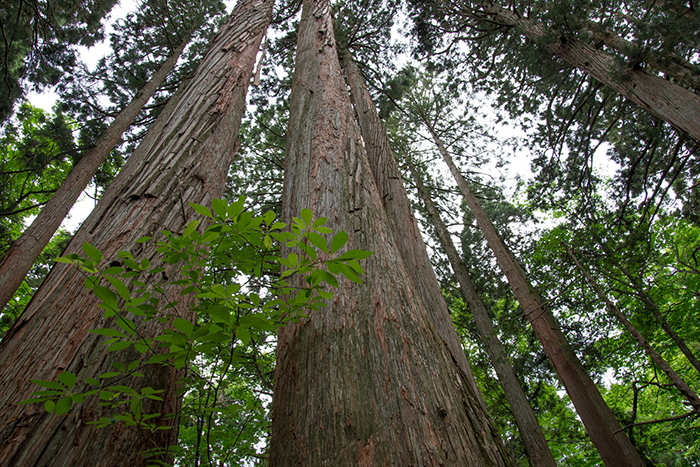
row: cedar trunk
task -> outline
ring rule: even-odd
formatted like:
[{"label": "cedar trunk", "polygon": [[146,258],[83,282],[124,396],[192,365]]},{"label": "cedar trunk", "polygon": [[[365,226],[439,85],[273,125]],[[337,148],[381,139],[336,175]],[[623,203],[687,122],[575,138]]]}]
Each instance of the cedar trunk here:
[{"label": "cedar trunk", "polygon": [[273,466],[353,466],[394,465],[436,466],[440,465],[471,466],[511,465],[467,377],[444,344],[411,281],[392,236],[354,119],[354,114],[340,70],[332,27],[329,0],[305,0],[299,29],[295,71],[290,106],[282,214],[288,221],[303,208],[311,208],[317,217],[328,217],[328,227],[349,233],[348,247],[375,251],[370,258],[362,262],[365,272],[362,285],[342,279],[330,304],[297,323],[289,324],[279,330],[269,463]]},{"label": "cedar trunk", "polygon": [[0,262],[0,309],[4,308],[15,293],[36,260],[50,240],[77,199],[127,129],[173,68],[189,41],[189,36],[178,47],[137,94],[127,107],[122,110],[108,128],[95,147],[91,149],[78,163],[31,224],[9,248]]},{"label": "cedar trunk", "polygon": [[403,183],[397,163],[389,143],[387,135],[360,71],[348,50],[340,51],[341,63],[348,81],[368,159],[381,201],[389,222],[388,226],[415,288],[429,313],[440,335],[456,361],[472,382],[479,398],[486,408],[451,318],[439,283],[435,274]]},{"label": "cedar trunk", "polygon": [[[136,240],[145,235],[154,235],[163,229],[178,232],[195,217],[188,203],[208,204],[223,191],[230,162],[237,148],[236,138],[245,106],[245,95],[261,40],[271,16],[271,0],[243,0],[235,8],[230,19],[216,38],[191,81],[180,88],[78,232],[67,249],[67,253],[79,252],[84,241],[88,241],[102,251],[106,259],[115,258],[119,250],[132,250],[137,258],[148,258],[157,265],[155,242],[137,244]],[[117,424],[97,431],[85,423],[101,416],[109,416],[93,397],[61,418],[48,414],[37,404],[17,406],[17,402],[28,398],[38,387],[28,382],[29,378],[52,380],[64,369],[77,374],[79,381],[112,370],[112,362],[121,359],[130,362],[123,352],[107,352],[102,338],[88,333],[89,329],[109,327],[113,320],[104,318],[95,296],[84,287],[82,274],[75,267],[59,264],[52,271],[0,346],[0,465],[25,466],[139,466],[147,463],[137,452],[172,445],[176,439],[176,427],[151,434]],[[162,403],[143,409],[164,414],[177,412],[180,397],[176,394],[178,374],[170,368],[153,365],[142,370],[147,377],[118,382],[137,388],[148,386],[164,390]],[[162,330],[162,324],[153,319],[138,329],[149,338]],[[179,299],[179,287],[172,286],[165,291],[166,298],[172,301]],[[182,317],[191,318],[186,302],[176,308]],[[174,425],[171,419],[159,421],[163,425]]]},{"label": "cedar trunk", "polygon": [[565,388],[594,445],[607,467],[640,467],[645,466],[643,459],[627,437],[621,430],[619,423],[601,395],[595,384],[571,348],[549,308],[532,285],[523,269],[498,234],[451,158],[440,138],[428,121],[424,120],[433,137],[435,142],[457,183],[466,201],[496,258],[528,320],[531,324],[546,353]]},{"label": "cedar trunk", "polygon": [[510,363],[508,355],[499,339],[490,317],[471,280],[470,275],[456,248],[448,231],[420,176],[411,162],[407,157],[407,163],[429,216],[460,285],[461,292],[472,313],[477,328],[507,399],[528,456],[535,467],[542,466],[555,467],[556,463],[532,408]]},{"label": "cedar trunk", "polygon": [[691,91],[636,67],[620,68],[612,56],[571,36],[560,36],[554,31],[535,21],[517,14],[490,1],[479,1],[483,11],[492,16],[497,23],[514,27],[535,43],[540,43],[560,59],[580,69],[605,85],[613,89],[626,98],[639,105],[657,117],[667,122],[700,142],[700,97]]}]

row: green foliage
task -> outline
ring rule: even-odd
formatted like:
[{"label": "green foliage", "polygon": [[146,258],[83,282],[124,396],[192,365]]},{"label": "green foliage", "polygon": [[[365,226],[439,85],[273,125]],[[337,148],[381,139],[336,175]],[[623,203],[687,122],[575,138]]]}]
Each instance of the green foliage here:
[{"label": "green foliage", "polygon": [[0,42],[0,74],[3,78],[0,88],[0,122],[4,123],[12,111],[13,102],[24,94],[23,81],[27,78],[37,89],[47,85],[54,85],[72,71],[76,64],[76,45],[91,46],[103,38],[102,26],[101,22],[117,2],[116,0],[89,0],[83,1],[59,0],[50,2],[27,2],[21,1],[3,2],[0,26],[4,40]]},{"label": "green foliage", "polygon": [[24,102],[17,115],[17,122],[8,124],[0,141],[0,255],[7,249],[10,243],[20,235],[27,217],[38,212],[39,208],[46,203],[70,171],[78,155],[73,133],[75,125],[67,115],[57,112],[53,115]]},{"label": "green foliage", "polygon": [[[138,390],[119,382],[126,376],[143,377],[149,365],[170,366],[183,371],[180,383],[185,402],[179,416],[182,426],[180,447],[174,452],[183,464],[232,465],[249,456],[257,457],[266,422],[274,348],[272,338],[279,327],[319,311],[333,295],[332,289],[340,286],[338,275],[358,283],[363,270],[358,262],[372,254],[362,250],[346,250],[348,235],[325,227],[326,218],[314,218],[311,210],[302,210],[289,227],[278,221],[272,211],[256,217],[244,208],[245,197],[231,203],[215,198],[210,208],[192,203],[192,208],[210,224],[205,230],[200,221],[190,222],[180,236],[163,230],[164,238],[156,243],[162,258],[157,265],[146,257],[139,261],[129,252],[120,252],[117,260],[108,261],[98,249],[86,242],[82,248],[85,256],[71,254],[56,261],[73,264],[87,274],[85,284],[100,300],[105,317],[115,319],[116,327],[95,329],[91,333],[103,336],[110,353],[134,349],[140,357],[128,364],[115,362],[112,370],[82,381],[76,381],[76,375],[66,371],[60,374],[57,381],[32,381],[43,388],[23,403],[43,403],[46,410],[61,415],[70,412],[74,403],[79,404],[89,396],[95,396],[115,413],[89,423],[102,427],[117,423],[152,431],[168,428],[154,423],[161,414],[143,411],[146,400],[160,400],[159,391],[147,386]],[[168,284],[182,288],[182,302],[189,304],[186,311],[161,296]],[[166,328],[156,336],[146,337],[139,329],[154,319]],[[289,278],[302,276],[304,286],[290,286]],[[152,242],[153,238],[145,237],[138,242]]]}]

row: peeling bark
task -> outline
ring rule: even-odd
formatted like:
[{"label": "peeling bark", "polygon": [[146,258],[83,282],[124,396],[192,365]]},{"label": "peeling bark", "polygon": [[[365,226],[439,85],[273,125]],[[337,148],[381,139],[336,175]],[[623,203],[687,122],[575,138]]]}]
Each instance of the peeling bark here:
[{"label": "peeling bark", "polygon": [[328,227],[349,233],[348,247],[375,251],[364,263],[363,286],[342,279],[330,304],[297,323],[289,324],[279,330],[270,451],[270,466],[322,465],[471,466],[511,465],[476,396],[467,375],[456,365],[413,286],[393,239],[355,122],[354,115],[337,57],[332,27],[330,2],[323,0],[305,0],[299,29],[296,64],[290,106],[282,216],[288,220],[303,208],[312,209],[316,216],[328,218]]},{"label": "peeling bark", "polygon": [[[154,235],[164,229],[177,232],[197,216],[182,208],[190,202],[206,204],[223,193],[229,165],[237,147],[236,138],[245,106],[245,98],[260,43],[271,17],[272,0],[242,0],[212,44],[191,81],[181,86],[67,248],[66,253],[80,252],[83,242],[88,241],[103,252],[105,258],[115,258],[119,250],[131,250],[138,258],[149,258],[154,265],[159,261],[154,242],[137,244],[136,240],[145,235]],[[103,338],[89,333],[89,329],[109,327],[113,320],[104,318],[96,297],[85,289],[82,274],[73,267],[59,263],[53,269],[0,346],[0,465],[25,466],[137,466],[147,464],[139,452],[157,447],[165,448],[175,442],[177,429],[164,430],[151,434],[117,424],[97,431],[84,423],[109,414],[92,397],[65,416],[58,417],[48,414],[36,404],[17,406],[17,402],[28,398],[38,388],[27,379],[54,380],[60,372],[67,370],[77,374],[79,381],[112,370],[112,361],[132,361],[122,352],[107,352]],[[162,403],[144,409],[165,414],[178,410],[177,373],[170,368],[153,366],[144,369],[146,378],[119,381],[137,389],[147,386],[165,390]],[[140,331],[149,338],[162,330],[163,325],[153,320],[142,324]],[[170,286],[165,294],[169,301],[181,300],[179,286]],[[184,318],[192,318],[184,300],[175,310]],[[160,419],[159,424],[173,426],[173,420]]]}]

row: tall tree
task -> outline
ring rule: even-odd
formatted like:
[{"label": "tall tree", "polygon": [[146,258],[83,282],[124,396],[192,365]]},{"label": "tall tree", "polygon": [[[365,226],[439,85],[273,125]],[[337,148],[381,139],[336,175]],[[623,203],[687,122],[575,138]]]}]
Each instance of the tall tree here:
[{"label": "tall tree", "polygon": [[119,113],[97,145],[85,154],[73,168],[68,176],[32,223],[11,246],[0,260],[0,309],[4,308],[15,293],[26,275],[81,193],[87,186],[109,154],[120,140],[123,134],[175,65],[189,41],[184,40],[145,85],[130,104]]},{"label": "tall tree", "polygon": [[452,321],[441,289],[431,263],[402,180],[398,165],[391,149],[387,135],[360,71],[348,50],[340,50],[341,63],[347,77],[352,99],[356,109],[360,128],[372,172],[389,224],[390,231],[411,279],[445,344],[474,385],[480,398],[480,394]]},{"label": "tall tree", "polygon": [[364,284],[344,280],[332,303],[299,322],[286,325],[279,331],[269,464],[274,465],[511,465],[466,373],[454,361],[417,294],[392,237],[354,119],[354,114],[337,58],[329,1],[305,0],[299,27],[294,80],[291,95],[282,217],[288,219],[302,208],[312,209],[315,215],[328,218],[328,226],[349,233],[348,247],[375,251],[365,263]]},{"label": "tall tree", "polygon": [[528,456],[534,466],[555,466],[556,464],[535,414],[510,363],[509,358],[497,334],[487,310],[471,280],[470,275],[458,252],[435,204],[414,164],[407,157],[405,161],[432,223],[435,227],[441,245],[448,258],[461,289],[463,296],[469,307],[484,345],[487,351],[512,411]]},{"label": "tall tree", "polygon": [[[68,253],[78,252],[86,240],[109,257],[116,256],[118,251],[140,249],[142,257],[154,259],[157,245],[137,244],[135,240],[163,229],[178,232],[190,221],[183,207],[190,202],[206,204],[223,192],[228,168],[237,148],[236,137],[245,105],[245,96],[261,41],[271,17],[271,0],[247,0],[239,3],[204,57],[193,79],[179,90],[78,232],[67,249]],[[15,325],[0,344],[0,387],[0,424],[3,428],[1,438],[0,463],[10,465],[95,465],[110,466],[143,464],[137,453],[155,447],[166,448],[174,442],[175,430],[160,430],[153,433],[139,433],[118,423],[96,433],[85,423],[104,413],[97,400],[86,402],[79,412],[67,417],[56,417],[30,405],[16,406],[17,402],[28,398],[34,387],[26,378],[52,380],[64,370],[77,374],[80,380],[107,372],[118,358],[103,345],[104,340],[87,331],[112,325],[115,318],[104,318],[97,297],[85,289],[80,271],[59,264],[53,270]],[[166,416],[178,407],[177,374],[173,369],[162,368],[132,382],[135,388],[150,386],[164,390],[163,399],[153,411],[162,415],[159,424],[169,426],[174,422]],[[164,328],[159,319],[144,323],[144,335]],[[167,301],[178,301],[179,286],[173,285],[163,292]],[[171,313],[184,313],[185,308],[176,308]]]},{"label": "tall tree", "polygon": [[439,149],[455,178],[468,206],[476,218],[478,224],[485,236],[512,288],[514,293],[566,389],[593,442],[606,465],[611,466],[641,466],[645,465],[639,453],[620,429],[619,423],[601,395],[598,389],[571,348],[550,310],[529,281],[526,274],[507,246],[503,243],[454,163],[435,130],[429,127]]}]

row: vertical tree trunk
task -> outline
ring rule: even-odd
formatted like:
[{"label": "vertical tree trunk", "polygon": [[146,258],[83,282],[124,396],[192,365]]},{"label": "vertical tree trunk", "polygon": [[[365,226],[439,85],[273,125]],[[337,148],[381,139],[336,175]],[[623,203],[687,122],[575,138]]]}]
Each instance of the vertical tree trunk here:
[{"label": "vertical tree trunk", "polygon": [[457,362],[473,383],[479,398],[485,406],[451,318],[440,286],[431,263],[402,180],[398,165],[390,146],[387,135],[360,71],[347,49],[340,52],[341,63],[346,75],[359,120],[359,124],[371,170],[376,183],[380,198],[389,222],[389,229],[413,283],[443,340]]},{"label": "vertical tree trunk", "polygon": [[614,415],[605,402],[595,384],[569,345],[566,338],[548,307],[531,284],[524,271],[511,252],[501,239],[449,155],[440,138],[428,121],[424,120],[438,148],[456,181],[466,201],[496,258],[525,314],[562,382],[592,441],[606,466],[611,467],[634,466],[641,467],[645,464],[637,450],[620,430],[620,426]]},{"label": "vertical tree trunk", "polygon": [[687,399],[694,411],[700,414],[700,399],[696,393],[690,387],[672,368],[668,362],[654,349],[636,328],[627,318],[623,312],[613,303],[599,286],[580,262],[577,257],[568,245],[564,244],[564,247],[567,253],[573,260],[575,264],[583,276],[599,297],[605,304],[607,308],[629,332],[652,360],[667,376],[680,392]]},{"label": "vertical tree trunk", "polygon": [[[237,148],[236,138],[246,103],[246,93],[261,40],[271,16],[272,0],[242,0],[235,8],[230,19],[215,39],[191,81],[180,88],[66,249],[68,253],[79,252],[84,241],[88,241],[103,252],[105,258],[115,258],[119,250],[132,250],[136,256],[149,258],[156,265],[158,256],[154,242],[136,244],[141,236],[156,234],[163,229],[178,232],[194,218],[187,203],[208,204],[223,191],[231,159]],[[96,297],[84,287],[82,274],[73,267],[59,264],[53,269],[24,312],[0,345],[0,465],[25,466],[135,466],[147,464],[138,452],[157,447],[168,447],[176,438],[176,429],[158,431],[153,434],[116,424],[98,431],[84,423],[106,414],[96,401],[89,400],[66,416],[57,418],[36,405],[15,406],[38,388],[29,382],[29,378],[52,380],[64,369],[77,374],[79,380],[112,370],[112,362],[124,357],[122,352],[106,352],[104,340],[87,331],[93,328],[108,327],[113,319],[104,319]],[[164,390],[163,401],[150,412],[174,413],[178,409],[177,373],[168,367],[145,367],[146,377],[125,382],[135,388],[149,386]],[[164,326],[152,319],[140,328],[144,335],[152,336]],[[165,293],[167,300],[180,300],[179,287],[171,286]],[[181,304],[175,309],[180,316],[191,318],[188,308]],[[173,419],[160,421],[166,426],[174,423]]]},{"label": "vertical tree trunk", "polygon": [[189,41],[189,36],[177,48],[126,107],[116,117],[99,141],[73,168],[68,176],[32,223],[10,247],[0,262],[0,310],[4,308],[15,293],[36,260],[50,240],[77,199],[127,129],[173,68]]},{"label": "vertical tree trunk", "polygon": [[633,67],[622,69],[617,65],[613,57],[606,53],[569,36],[558,36],[556,32],[537,22],[487,0],[478,2],[484,12],[491,16],[497,23],[514,27],[531,40],[541,44],[562,60],[580,69],[633,102],[700,142],[700,97],[691,91],[659,77],[652,75],[641,69]]},{"label": "vertical tree trunk", "polygon": [[556,463],[553,457],[539,423],[510,363],[507,353],[498,337],[488,313],[472,282],[468,271],[457,250],[447,229],[420,176],[411,162],[407,157],[407,163],[431,221],[434,225],[443,249],[447,255],[461,289],[463,296],[471,311],[478,330],[505,394],[519,430],[527,454],[534,467],[541,466],[555,467]]},{"label": "vertical tree trunk", "polygon": [[282,216],[289,220],[303,208],[312,209],[316,216],[328,218],[328,225],[335,230],[345,230],[350,238],[347,247],[373,250],[374,254],[364,262],[363,286],[343,279],[330,304],[297,323],[289,324],[279,330],[270,451],[270,466],[416,465],[425,466],[451,465],[470,466],[511,465],[465,373],[456,365],[414,288],[391,235],[354,119],[354,114],[340,70],[331,21],[331,6],[329,0],[305,0],[299,29],[295,71],[290,106]]}]

